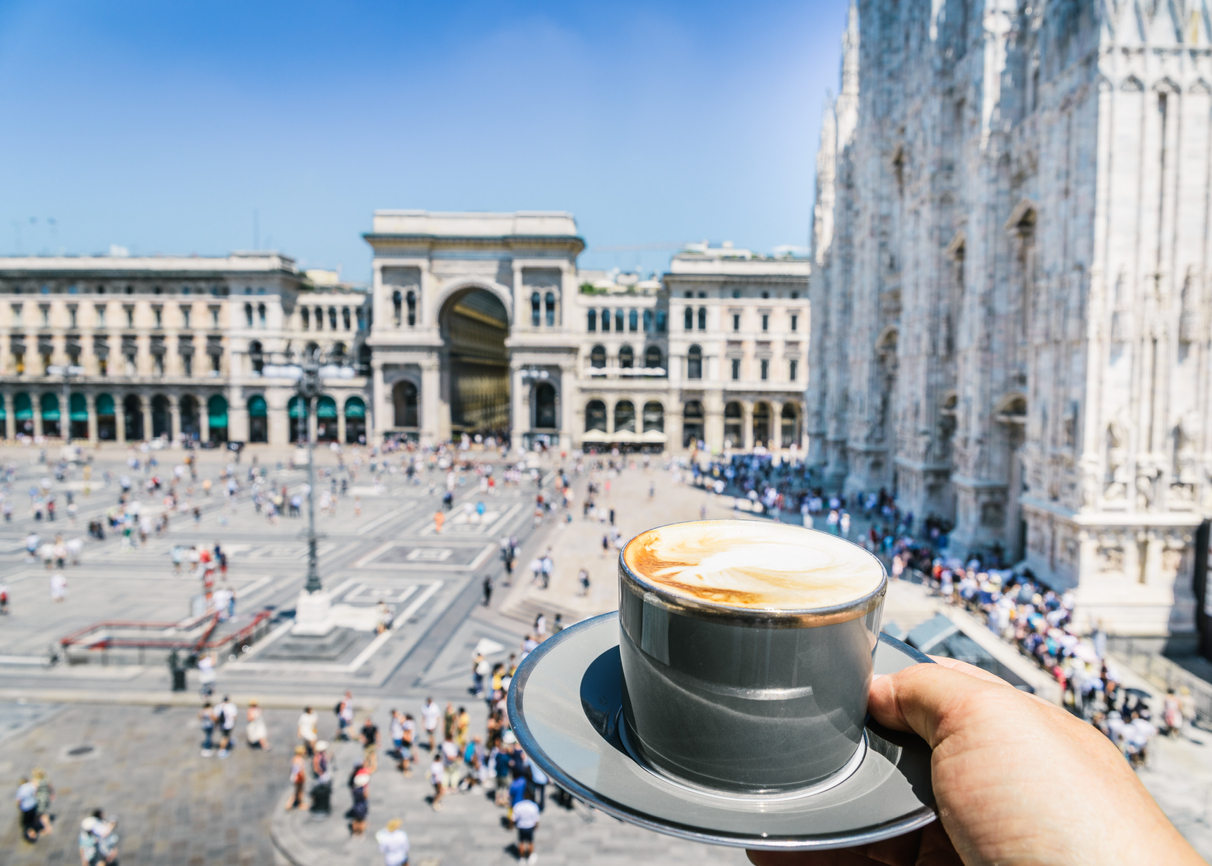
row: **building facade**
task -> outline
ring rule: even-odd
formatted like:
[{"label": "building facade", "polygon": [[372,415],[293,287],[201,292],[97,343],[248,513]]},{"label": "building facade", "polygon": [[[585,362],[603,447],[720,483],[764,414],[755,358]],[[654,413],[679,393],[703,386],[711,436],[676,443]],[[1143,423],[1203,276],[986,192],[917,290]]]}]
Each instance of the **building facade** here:
[{"label": "building facade", "polygon": [[[373,280],[369,288],[341,284],[330,272],[300,271],[290,258],[274,253],[235,253],[226,257],[0,257],[0,411],[6,436],[71,436],[94,441],[193,440],[285,444],[302,439],[305,413],[291,381],[271,376],[283,361],[317,349],[344,359],[356,375],[327,382],[309,422],[316,440],[357,443],[402,436],[430,444],[475,433],[508,436],[517,447],[679,450],[698,444],[717,451],[729,447],[802,448],[804,383],[807,377],[808,261],[701,244],[677,254],[663,280],[579,270],[576,259],[585,246],[570,215],[561,213],[469,214],[379,211],[366,238],[373,252]],[[84,369],[67,384],[47,368],[69,365]]]},{"label": "building facade", "polygon": [[1006,562],[1024,562],[1050,585],[1076,589],[1081,615],[1124,634],[1180,635],[1194,630],[1193,563],[1195,530],[1212,510],[1208,253],[1212,43],[1206,18],[1185,6],[1082,1],[1038,3],[865,0],[852,7],[845,36],[840,94],[826,110],[819,154],[814,228],[813,333],[808,415],[811,459],[848,490],[895,489],[904,508],[953,520],[952,549],[957,553],[997,551]]}]

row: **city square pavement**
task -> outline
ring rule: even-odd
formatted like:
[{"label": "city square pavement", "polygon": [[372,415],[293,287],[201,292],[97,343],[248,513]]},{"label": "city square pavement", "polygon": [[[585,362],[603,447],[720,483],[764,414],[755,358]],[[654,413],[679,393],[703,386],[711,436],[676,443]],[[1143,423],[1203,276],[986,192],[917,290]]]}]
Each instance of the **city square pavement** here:
[{"label": "city square pavement", "polygon": [[[482,499],[472,477],[456,490],[455,506],[440,536],[431,520],[443,490],[444,473],[424,473],[420,485],[408,485],[400,473],[373,484],[366,452],[335,517],[321,519],[321,575],[341,603],[357,608],[387,598],[402,619],[377,645],[368,635],[352,660],[309,662],[276,658],[272,649],[282,632],[218,667],[218,696],[229,692],[243,711],[251,698],[268,707],[271,753],[250,752],[243,744],[226,760],[200,757],[195,671],[184,694],[169,691],[169,671],[163,663],[46,666],[47,646],[70,631],[101,619],[134,618],[173,622],[187,617],[198,590],[196,578],[174,575],[167,551],[172,543],[222,544],[228,549],[242,617],[265,605],[291,609],[304,580],[303,518],[284,518],[273,527],[242,496],[234,512],[224,516],[217,483],[209,499],[200,492],[203,478],[216,478],[230,455],[203,451],[193,498],[203,507],[201,524],[177,516],[165,537],[131,552],[114,536],[86,544],[82,565],[68,568],[69,601],[54,605],[42,564],[24,562],[24,537],[32,526],[44,537],[61,528],[76,532],[117,501],[116,476],[146,477],[123,467],[126,450],[108,449],[95,454],[91,496],[84,497],[79,471],[66,482],[77,490],[78,522],[35,523],[18,507],[12,524],[0,524],[0,565],[13,597],[13,612],[0,622],[0,764],[11,785],[35,766],[44,767],[57,787],[61,831],[31,847],[20,842],[15,818],[2,831],[6,863],[73,862],[74,829],[89,809],[101,807],[122,821],[124,863],[380,863],[373,840],[350,839],[342,814],[350,802],[344,783],[358,751],[351,744],[338,745],[334,815],[324,818],[283,811],[295,719],[305,703],[317,707],[323,737],[336,730],[332,709],[344,688],[352,689],[359,722],[368,712],[384,732],[391,707],[418,714],[425,697],[469,707],[473,732],[483,732],[487,708],[469,694],[471,658],[478,648],[495,662],[516,651],[539,611],[568,623],[616,608],[616,553],[601,549],[611,510],[623,539],[653,525],[700,517],[755,517],[734,509],[734,500],[694,489],[680,471],[655,463],[600,477],[599,517],[581,517],[586,477],[576,478],[571,522],[549,518],[535,527],[533,481],[487,496],[485,519],[465,519],[462,505]],[[479,792],[449,795],[442,813],[428,809],[422,768],[405,780],[383,759],[371,785],[370,833],[399,816],[413,840],[413,864],[513,862],[512,835],[501,824],[501,812]],[[631,827],[581,804],[568,811],[549,801],[538,836],[541,861],[742,863],[740,851],[701,846]],[[1211,735],[1195,730],[1186,740],[1158,742],[1141,777],[1180,829],[1206,857],[1212,854],[1209,801],[1212,791]],[[917,586],[895,585],[890,592],[884,619],[907,628],[933,614],[940,604]],[[13,494],[19,502],[31,480],[47,474],[31,449],[6,449],[0,460],[18,462]],[[276,484],[297,492],[305,473],[289,469],[289,451],[256,453]],[[522,550],[511,586],[506,584],[496,548],[502,534],[515,534]],[[548,589],[533,581],[526,563],[549,548],[556,567]],[[483,577],[496,580],[491,605],[481,604]],[[549,482],[558,462],[545,458],[534,467]],[[164,476],[182,452],[157,453]],[[335,471],[336,456],[322,449],[317,468]],[[590,592],[583,596],[576,576],[582,567],[591,573]],[[100,477],[107,467],[116,480],[103,487]],[[252,455],[246,452],[239,468],[242,478]],[[361,516],[354,515],[353,496],[361,498]]]}]

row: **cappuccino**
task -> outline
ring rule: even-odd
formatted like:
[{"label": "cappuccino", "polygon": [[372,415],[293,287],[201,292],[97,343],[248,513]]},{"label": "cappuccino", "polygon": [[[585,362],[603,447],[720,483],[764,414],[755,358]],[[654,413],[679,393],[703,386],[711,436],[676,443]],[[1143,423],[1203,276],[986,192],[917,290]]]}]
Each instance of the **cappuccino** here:
[{"label": "cappuccino", "polygon": [[752,521],[718,520],[675,524],[650,530],[631,539],[623,553],[625,564],[633,573],[659,589],[693,600],[755,610],[797,611],[827,608],[858,600],[880,588],[884,572],[877,558],[858,546],[832,535],[793,526]]}]

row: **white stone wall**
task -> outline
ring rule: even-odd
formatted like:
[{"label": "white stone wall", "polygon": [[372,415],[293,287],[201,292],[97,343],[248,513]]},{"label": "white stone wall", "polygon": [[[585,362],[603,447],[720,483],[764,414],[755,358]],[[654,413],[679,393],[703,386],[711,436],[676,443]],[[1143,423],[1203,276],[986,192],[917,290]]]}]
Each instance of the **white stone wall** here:
[{"label": "white stone wall", "polygon": [[853,7],[845,37],[842,88],[823,125],[814,228],[814,341],[809,414],[812,458],[849,489],[895,488],[906,509],[953,519],[955,552],[1000,550],[1007,561],[1025,560],[1040,577],[1058,586],[1077,588],[1083,615],[1126,633],[1184,633],[1193,629],[1191,573],[1193,530],[1212,509],[1210,428],[1207,259],[1212,58],[1206,19],[1191,12],[1178,27],[1169,7],[1053,0],[1028,7],[1001,2],[869,0]]}]

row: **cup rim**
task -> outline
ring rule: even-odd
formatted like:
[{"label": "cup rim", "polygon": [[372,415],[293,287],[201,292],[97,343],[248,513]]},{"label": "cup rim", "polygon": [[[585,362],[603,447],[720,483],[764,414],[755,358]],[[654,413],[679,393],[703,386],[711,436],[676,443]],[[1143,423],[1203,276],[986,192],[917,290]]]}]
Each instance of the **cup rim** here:
[{"label": "cup rim", "polygon": [[[751,521],[723,519],[707,521],[678,521],[648,528],[632,537],[618,553],[620,589],[626,589],[674,613],[680,613],[696,618],[774,628],[816,627],[860,618],[883,603],[888,584],[888,574],[883,562],[871,552],[847,539],[836,539],[854,546],[873,559],[880,569],[881,579],[876,588],[859,598],[832,606],[798,609],[756,609],[694,599],[670,591],[651,582],[631,569],[626,560],[626,551],[640,536],[666,527],[691,523],[747,523]],[[819,530],[783,524],[807,532],[819,532]]]}]

